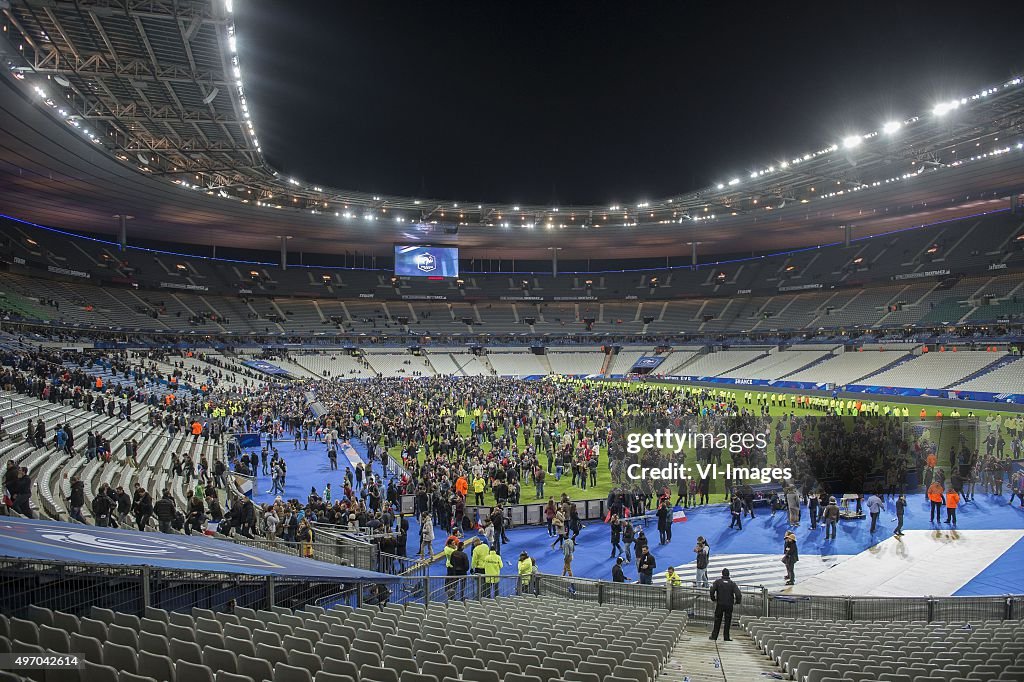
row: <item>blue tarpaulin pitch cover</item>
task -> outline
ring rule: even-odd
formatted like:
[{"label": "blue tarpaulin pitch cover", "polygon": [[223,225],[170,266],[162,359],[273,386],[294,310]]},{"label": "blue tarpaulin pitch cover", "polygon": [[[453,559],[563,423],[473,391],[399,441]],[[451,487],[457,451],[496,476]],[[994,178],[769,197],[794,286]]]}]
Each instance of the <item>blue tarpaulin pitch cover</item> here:
[{"label": "blue tarpaulin pitch cover", "polygon": [[198,535],[188,536],[99,527],[61,522],[0,517],[0,557],[47,562],[56,561],[122,566],[148,566],[167,569],[193,570],[312,579],[352,581],[393,581],[396,577],[381,573],[327,563],[271,551],[252,548],[224,540]]}]

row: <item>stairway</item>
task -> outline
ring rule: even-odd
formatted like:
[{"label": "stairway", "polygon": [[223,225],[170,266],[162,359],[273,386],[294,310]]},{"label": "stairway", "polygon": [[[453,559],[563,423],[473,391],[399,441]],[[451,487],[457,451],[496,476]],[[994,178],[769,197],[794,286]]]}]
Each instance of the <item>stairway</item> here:
[{"label": "stairway", "polygon": [[[753,680],[781,679],[782,671],[760,652],[750,637],[735,623],[731,630],[732,642],[708,640],[709,626],[691,623],[671,654],[665,668],[658,677],[658,682],[746,682]],[[772,678],[777,673],[781,678]]]}]

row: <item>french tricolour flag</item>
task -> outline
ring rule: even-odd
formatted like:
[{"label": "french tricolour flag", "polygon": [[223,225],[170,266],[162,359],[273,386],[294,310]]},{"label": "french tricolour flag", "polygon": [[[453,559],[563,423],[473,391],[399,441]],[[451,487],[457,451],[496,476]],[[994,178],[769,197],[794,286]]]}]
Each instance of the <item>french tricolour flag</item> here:
[{"label": "french tricolour flag", "polygon": [[684,510],[680,507],[675,507],[674,510],[672,519],[673,523],[685,522],[688,520]]}]

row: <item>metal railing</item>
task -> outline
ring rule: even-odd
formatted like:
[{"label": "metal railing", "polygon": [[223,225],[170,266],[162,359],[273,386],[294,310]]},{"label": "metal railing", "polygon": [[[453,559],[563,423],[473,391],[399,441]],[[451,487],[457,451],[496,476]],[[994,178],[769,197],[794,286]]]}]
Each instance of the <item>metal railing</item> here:
[{"label": "metal railing", "polygon": [[[393,576],[387,583],[365,580],[287,578],[206,571],[180,570],[0,558],[0,613],[21,617],[30,604],[85,615],[95,605],[141,616],[146,606],[185,611],[195,606],[220,610],[233,598],[237,605],[260,609],[275,605],[296,608],[311,604],[328,607],[336,604],[367,605],[387,603],[440,603],[522,595],[532,595],[627,608],[680,610],[687,613],[690,621],[706,623],[713,619],[714,605],[705,587],[626,584],[540,574],[527,579],[517,575],[430,576],[426,575]],[[742,602],[733,609],[734,619],[743,616],[830,620],[859,622],[1024,620],[1024,595],[989,597],[922,597],[918,598],[789,596],[769,594],[764,588],[742,588]],[[261,548],[269,548],[257,541],[245,541]]]}]

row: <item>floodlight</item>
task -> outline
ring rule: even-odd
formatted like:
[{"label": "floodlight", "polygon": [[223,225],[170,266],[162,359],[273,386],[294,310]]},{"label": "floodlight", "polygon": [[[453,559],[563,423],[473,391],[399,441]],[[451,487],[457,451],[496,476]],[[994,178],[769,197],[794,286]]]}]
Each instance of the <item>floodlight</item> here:
[{"label": "floodlight", "polygon": [[853,135],[847,137],[843,139],[843,146],[847,149],[851,149],[856,147],[860,145],[863,139],[860,135]]},{"label": "floodlight", "polygon": [[902,127],[902,123],[898,121],[888,121],[883,126],[883,132],[887,134],[893,134]]}]

